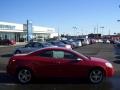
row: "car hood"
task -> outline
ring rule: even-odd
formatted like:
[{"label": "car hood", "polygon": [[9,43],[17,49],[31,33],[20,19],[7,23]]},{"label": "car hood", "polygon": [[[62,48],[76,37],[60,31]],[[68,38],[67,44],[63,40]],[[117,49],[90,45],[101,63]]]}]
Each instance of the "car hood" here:
[{"label": "car hood", "polygon": [[91,57],[90,56],[90,60],[95,62],[99,62],[104,63],[109,62],[106,60],[101,58]]}]

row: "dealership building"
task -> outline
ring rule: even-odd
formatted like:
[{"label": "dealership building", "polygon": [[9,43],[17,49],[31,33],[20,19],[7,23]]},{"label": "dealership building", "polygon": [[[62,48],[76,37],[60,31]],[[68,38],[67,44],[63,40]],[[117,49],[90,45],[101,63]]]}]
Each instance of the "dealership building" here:
[{"label": "dealership building", "polygon": [[[17,42],[23,41],[27,41],[28,31],[28,25],[29,27],[28,23],[24,24],[11,23],[5,22],[0,22],[0,39],[4,40],[3,39],[15,40]],[[38,26],[34,26],[31,24],[32,35],[32,39],[37,40],[42,40],[50,38],[57,37],[58,35],[59,34],[55,32],[55,28],[44,27]]]}]

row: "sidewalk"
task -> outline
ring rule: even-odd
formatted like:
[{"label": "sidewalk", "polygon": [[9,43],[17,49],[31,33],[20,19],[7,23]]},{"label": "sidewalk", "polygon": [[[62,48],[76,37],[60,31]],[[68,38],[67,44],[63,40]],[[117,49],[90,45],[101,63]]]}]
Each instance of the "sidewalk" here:
[{"label": "sidewalk", "polygon": [[24,45],[28,43],[24,42],[16,42],[16,44],[14,46]]},{"label": "sidewalk", "polygon": [[16,42],[16,44],[14,45],[0,45],[0,47],[6,47],[17,46],[21,46],[26,44],[26,42]]}]

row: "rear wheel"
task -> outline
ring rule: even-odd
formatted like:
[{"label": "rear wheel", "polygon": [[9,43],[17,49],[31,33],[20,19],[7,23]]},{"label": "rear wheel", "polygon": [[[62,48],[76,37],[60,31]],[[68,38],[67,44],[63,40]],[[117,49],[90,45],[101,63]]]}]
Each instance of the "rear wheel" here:
[{"label": "rear wheel", "polygon": [[98,69],[94,69],[90,72],[89,77],[89,79],[91,83],[96,84],[102,82],[103,78],[104,78],[104,74],[102,70]]},{"label": "rear wheel", "polygon": [[15,53],[16,54],[20,54],[22,52],[20,50],[16,50]]},{"label": "rear wheel", "polygon": [[32,74],[31,70],[27,69],[20,69],[17,74],[17,78],[20,83],[24,84],[29,83],[32,79]]}]

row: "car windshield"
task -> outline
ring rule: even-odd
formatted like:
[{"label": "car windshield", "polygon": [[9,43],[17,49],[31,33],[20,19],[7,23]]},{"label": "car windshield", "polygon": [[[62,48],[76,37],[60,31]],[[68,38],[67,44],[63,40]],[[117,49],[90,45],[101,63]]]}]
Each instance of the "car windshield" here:
[{"label": "car windshield", "polygon": [[86,56],[76,51],[72,50],[72,51],[78,55],[79,55],[85,59],[86,60],[90,60],[90,57],[88,56]]}]

